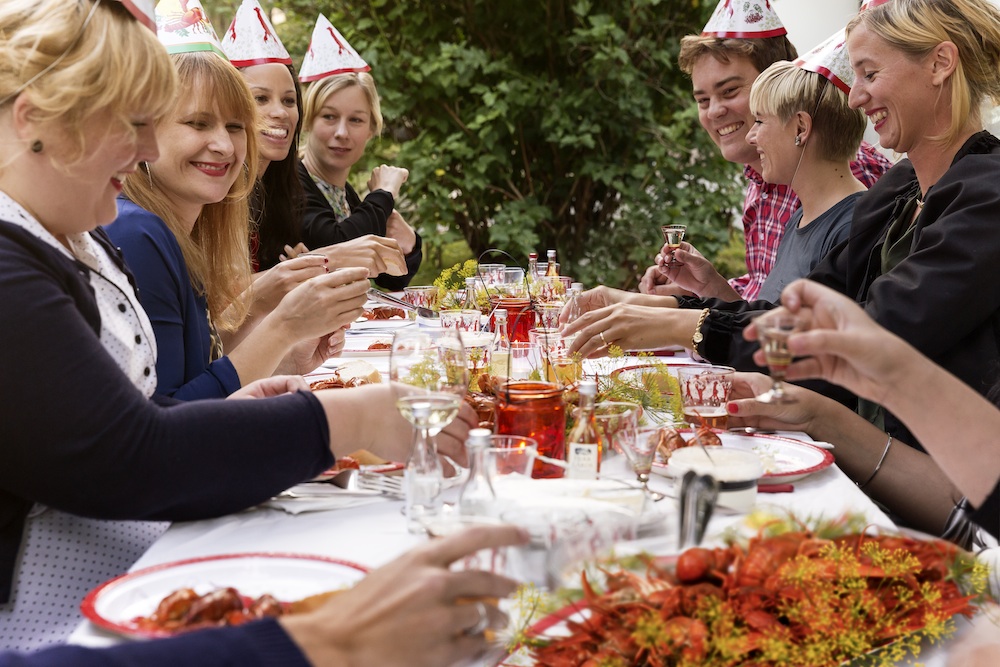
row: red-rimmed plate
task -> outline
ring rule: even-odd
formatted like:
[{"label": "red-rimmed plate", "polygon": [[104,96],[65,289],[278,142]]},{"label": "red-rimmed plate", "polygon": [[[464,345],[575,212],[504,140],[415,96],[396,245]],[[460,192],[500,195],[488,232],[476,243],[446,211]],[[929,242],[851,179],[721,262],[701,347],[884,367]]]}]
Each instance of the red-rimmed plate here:
[{"label": "red-rimmed plate", "polygon": [[[752,451],[760,456],[766,473],[759,484],[784,484],[793,482],[831,466],[834,462],[834,457],[830,452],[805,442],[785,437],[767,434],[744,434],[717,432],[724,446]],[[669,477],[668,464],[656,460],[653,465],[653,472]],[[688,440],[691,436],[690,430],[682,430],[682,435]]]},{"label": "red-rimmed plate", "polygon": [[164,637],[174,634],[166,631],[159,632],[140,629],[134,621],[137,617],[150,615],[164,597],[181,588],[192,588],[200,595],[225,586],[236,588],[242,595],[254,598],[267,593],[284,602],[293,602],[318,593],[350,587],[367,573],[367,568],[352,562],[308,554],[268,553],[242,553],[188,559],[145,568],[110,580],[91,591],[80,605],[85,617],[99,627],[127,637],[140,638]]}]

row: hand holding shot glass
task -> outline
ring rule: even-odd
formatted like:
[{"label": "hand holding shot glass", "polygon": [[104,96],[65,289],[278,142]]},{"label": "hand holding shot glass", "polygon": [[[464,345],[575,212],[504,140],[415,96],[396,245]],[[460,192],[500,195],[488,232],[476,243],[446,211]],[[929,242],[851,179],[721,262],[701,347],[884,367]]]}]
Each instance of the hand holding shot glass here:
[{"label": "hand holding shot glass", "polygon": [[670,260],[664,265],[671,267],[684,265],[673,256],[673,251],[679,249],[681,244],[684,239],[686,231],[686,225],[676,224],[666,225],[661,226],[661,231],[663,235],[665,244],[670,252]]},{"label": "hand holding shot glass", "polygon": [[784,310],[780,310],[757,317],[754,321],[760,346],[765,356],[772,380],[772,387],[766,392],[755,397],[757,401],[770,404],[795,403],[796,399],[787,394],[784,387],[787,368],[794,358],[788,347],[788,339],[790,335],[802,329],[802,320],[797,316]]}]

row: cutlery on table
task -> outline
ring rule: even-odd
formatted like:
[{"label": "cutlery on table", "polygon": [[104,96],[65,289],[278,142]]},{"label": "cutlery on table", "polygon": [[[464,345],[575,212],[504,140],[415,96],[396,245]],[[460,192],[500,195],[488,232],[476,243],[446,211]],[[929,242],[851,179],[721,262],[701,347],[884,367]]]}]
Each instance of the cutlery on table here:
[{"label": "cutlery on table", "polygon": [[369,299],[396,306],[410,311],[414,311],[421,317],[431,319],[440,319],[439,313],[427,308],[413,305],[406,301],[372,288],[366,293]]}]

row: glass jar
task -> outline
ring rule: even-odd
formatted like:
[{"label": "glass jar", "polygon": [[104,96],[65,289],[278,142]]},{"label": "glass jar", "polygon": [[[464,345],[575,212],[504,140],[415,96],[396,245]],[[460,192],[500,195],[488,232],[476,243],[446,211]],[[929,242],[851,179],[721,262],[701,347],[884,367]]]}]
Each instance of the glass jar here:
[{"label": "glass jar", "polygon": [[[562,461],[565,457],[565,439],[566,415],[562,389],[555,383],[517,380],[504,384],[498,393],[496,417],[497,433],[503,435],[518,435],[532,438],[538,442],[538,454]],[[562,477],[565,468],[535,460],[532,477],[537,478]]]},{"label": "glass jar", "polygon": [[[508,324],[508,335],[510,341],[528,342],[529,338],[528,332],[535,326],[535,313],[532,308],[530,300],[518,298],[501,298],[497,296],[491,296],[492,309],[499,308],[507,310]],[[494,322],[491,317],[490,327],[494,329]]]}]

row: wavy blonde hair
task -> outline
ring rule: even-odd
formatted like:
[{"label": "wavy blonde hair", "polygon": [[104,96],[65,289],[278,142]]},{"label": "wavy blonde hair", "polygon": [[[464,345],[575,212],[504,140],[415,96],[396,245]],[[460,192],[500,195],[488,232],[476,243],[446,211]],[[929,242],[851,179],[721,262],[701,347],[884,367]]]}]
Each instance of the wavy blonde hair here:
[{"label": "wavy blonde hair", "polygon": [[205,295],[211,320],[219,329],[233,331],[246,319],[250,301],[239,296],[252,282],[249,248],[250,222],[249,196],[258,177],[257,108],[244,78],[229,62],[209,51],[172,55],[185,95],[196,95],[208,105],[217,104],[224,115],[233,117],[244,125],[247,139],[247,152],[240,173],[224,200],[204,206],[189,235],[164,193],[156,187],[155,168],[151,176],[142,170],[127,176],[123,193],[133,202],[160,217],[172,231],[182,250],[192,284],[196,290]]},{"label": "wavy blonde hair", "polygon": [[957,139],[971,119],[982,127],[982,106],[988,98],[995,104],[1000,104],[1000,11],[987,0],[894,0],[860,13],[847,24],[847,35],[860,24],[899,51],[916,60],[923,58],[942,42],[951,41],[958,48],[959,60],[951,79],[951,124],[944,134],[932,139],[948,144]]},{"label": "wavy blonde hair", "polygon": [[122,131],[135,136],[135,115],[147,115],[157,120],[171,109],[176,94],[177,75],[164,49],[150,30],[142,26],[117,2],[100,0],[98,6],[91,0],[1,0],[0,5],[0,109],[11,104],[21,92],[29,93],[35,121],[51,124],[67,134],[72,142],[71,161],[83,158],[87,152],[86,122],[98,117],[108,116],[108,131]]}]

